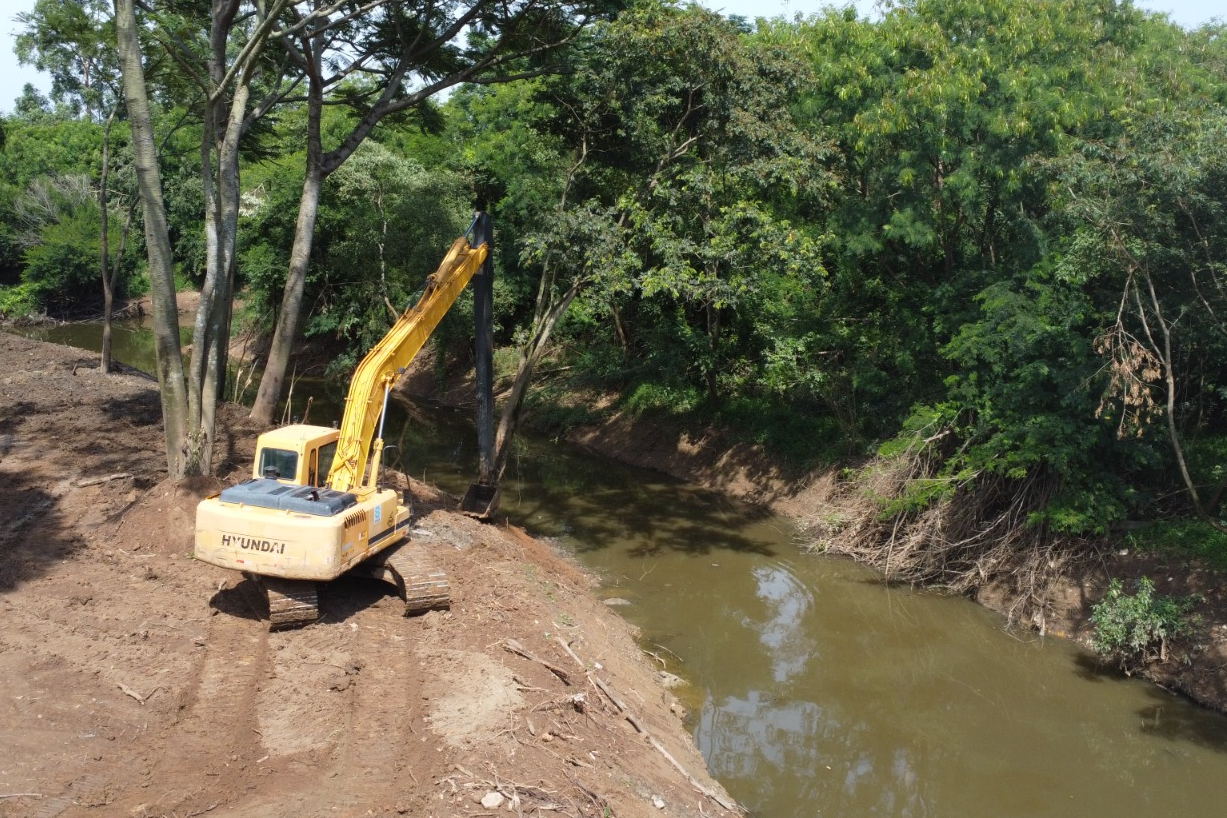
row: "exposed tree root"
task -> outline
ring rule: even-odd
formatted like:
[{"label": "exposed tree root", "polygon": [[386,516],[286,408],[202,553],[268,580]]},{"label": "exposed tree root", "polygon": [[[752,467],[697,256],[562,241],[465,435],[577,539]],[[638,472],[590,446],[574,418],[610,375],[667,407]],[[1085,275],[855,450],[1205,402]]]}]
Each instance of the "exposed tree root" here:
[{"label": "exposed tree root", "polygon": [[1044,508],[1058,484],[1054,478],[1033,476],[1018,480],[982,473],[951,479],[925,503],[906,503],[918,485],[935,486],[944,479],[936,476],[938,460],[925,445],[920,450],[903,456],[877,459],[844,485],[826,508],[806,522],[804,529],[814,550],[847,555],[883,570],[887,581],[939,587],[955,593],[973,596],[990,585],[1006,593],[1005,613],[1012,623],[1029,623],[1043,631],[1057,581],[1068,574],[1072,561],[1084,559],[1098,551],[1098,543],[1083,538],[1055,535],[1045,525],[1034,522],[1034,515]]}]

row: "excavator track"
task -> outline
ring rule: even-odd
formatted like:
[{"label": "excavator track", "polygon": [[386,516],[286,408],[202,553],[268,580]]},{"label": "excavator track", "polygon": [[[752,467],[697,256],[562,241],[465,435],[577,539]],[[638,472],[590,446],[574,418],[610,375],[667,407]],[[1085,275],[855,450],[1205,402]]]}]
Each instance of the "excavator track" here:
[{"label": "excavator track", "polygon": [[450,584],[444,571],[432,563],[426,548],[418,543],[408,541],[385,551],[356,568],[354,572],[386,581],[396,586],[399,594],[404,601],[406,616],[431,610],[450,607]]},{"label": "excavator track", "polygon": [[270,577],[258,577],[257,580],[266,592],[269,606],[269,631],[297,627],[312,623],[319,619],[318,592],[317,583],[313,581],[293,580]]}]

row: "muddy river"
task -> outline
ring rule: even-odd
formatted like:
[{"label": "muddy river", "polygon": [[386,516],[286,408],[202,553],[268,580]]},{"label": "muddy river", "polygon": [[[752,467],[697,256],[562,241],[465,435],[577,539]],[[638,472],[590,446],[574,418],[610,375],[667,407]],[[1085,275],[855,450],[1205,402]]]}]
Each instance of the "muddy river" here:
[{"label": "muddy river", "polygon": [[[789,521],[641,470],[618,466],[546,441],[521,441],[504,482],[502,511],[534,533],[570,550],[603,579],[602,593],[642,630],[642,645],[667,669],[690,682],[678,694],[690,708],[693,734],[713,773],[753,814],[771,818],[890,816],[1127,818],[1133,816],[1222,816],[1227,810],[1227,719],[1188,704],[1157,687],[1104,672],[1091,656],[1064,641],[1004,630],[1001,618],[968,601],[887,587],[871,572],[845,561],[800,554]],[[452,411],[418,405],[397,407],[386,437],[400,445],[403,470],[461,494],[475,473],[475,438],[469,418]],[[76,326],[40,331],[39,338],[91,348],[98,332]],[[327,422],[325,404],[338,395],[318,386],[312,421]],[[132,351],[116,356],[138,367],[141,332],[131,334]]]}]

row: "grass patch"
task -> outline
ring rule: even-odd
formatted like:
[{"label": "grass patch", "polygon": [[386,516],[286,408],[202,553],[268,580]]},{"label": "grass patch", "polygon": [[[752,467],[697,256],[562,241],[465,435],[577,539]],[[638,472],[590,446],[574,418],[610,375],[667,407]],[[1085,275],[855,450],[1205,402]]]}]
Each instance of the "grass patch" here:
[{"label": "grass patch", "polygon": [[1139,552],[1156,554],[1171,559],[1200,559],[1219,570],[1227,571],[1227,536],[1201,519],[1183,519],[1159,521],[1145,528],[1131,532],[1125,538],[1125,544]]}]

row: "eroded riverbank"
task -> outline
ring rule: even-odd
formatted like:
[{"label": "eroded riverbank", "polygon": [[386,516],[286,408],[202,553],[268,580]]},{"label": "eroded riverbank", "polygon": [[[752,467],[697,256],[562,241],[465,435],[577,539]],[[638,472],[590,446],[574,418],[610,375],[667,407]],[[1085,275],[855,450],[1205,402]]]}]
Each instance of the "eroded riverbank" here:
[{"label": "eroded riverbank", "polygon": [[[1091,647],[1091,607],[1102,599],[1112,577],[1121,579],[1127,588],[1139,577],[1152,578],[1159,593],[1178,598],[1200,597],[1193,618],[1193,633],[1174,647],[1169,661],[1139,668],[1140,675],[1215,711],[1227,711],[1227,577],[1198,561],[1172,561],[1156,555],[1140,554],[1107,539],[1087,547],[1082,558],[1070,562],[1052,589],[1042,614],[1017,625],[1043,635],[1069,639],[1085,648]],[[603,457],[650,468],[686,481],[769,507],[804,526],[822,518],[844,513],[845,506],[858,504],[848,499],[849,487],[835,468],[799,475],[789,473],[755,447],[730,441],[716,430],[696,433],[672,427],[658,419],[641,419],[619,414],[601,426],[581,428],[569,434],[568,440]],[[991,610],[1006,615],[1018,602],[1005,582],[986,582],[972,597]]]}]

